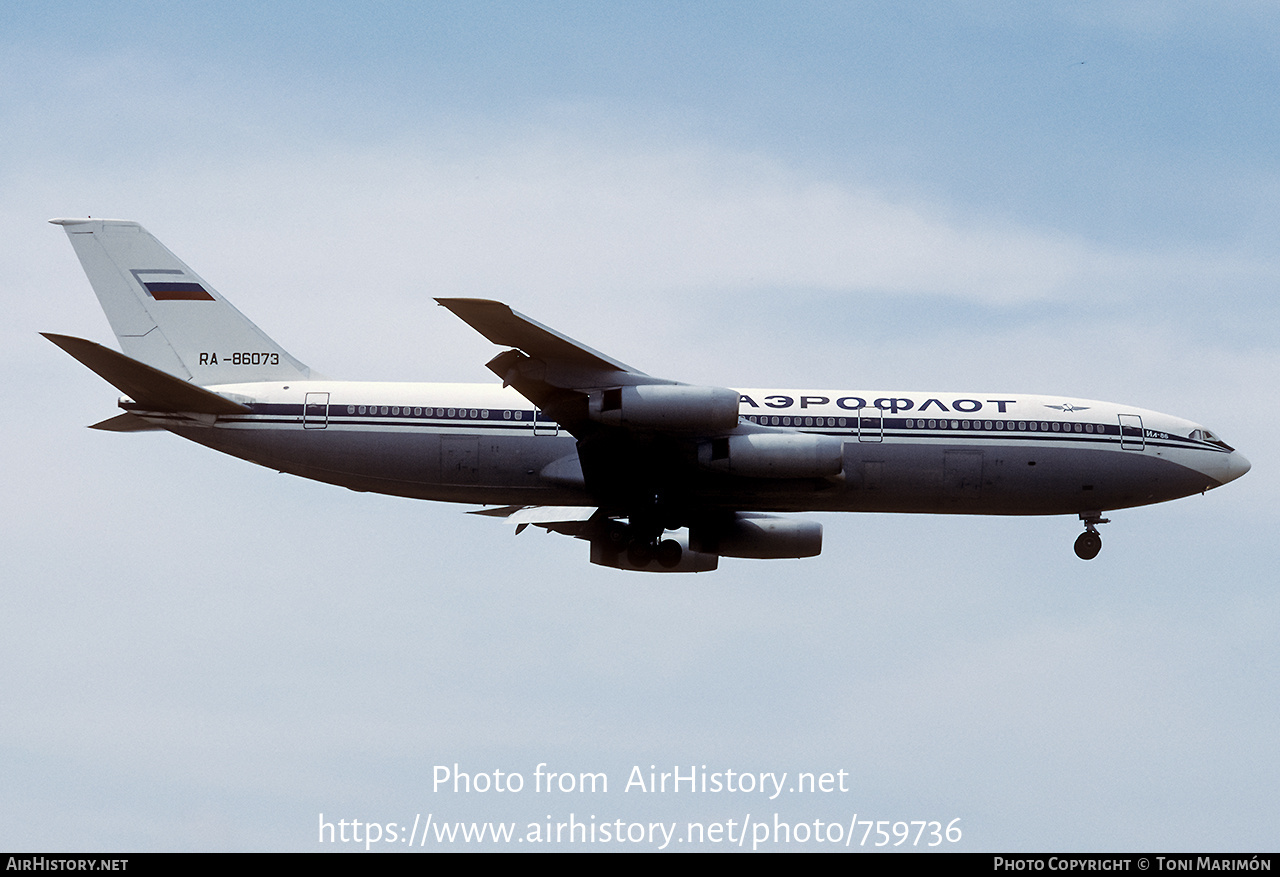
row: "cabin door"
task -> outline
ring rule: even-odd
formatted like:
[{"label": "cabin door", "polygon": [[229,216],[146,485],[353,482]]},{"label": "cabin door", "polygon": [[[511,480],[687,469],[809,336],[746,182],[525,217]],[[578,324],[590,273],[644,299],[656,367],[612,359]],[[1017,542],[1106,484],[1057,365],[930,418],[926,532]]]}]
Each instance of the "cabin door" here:
[{"label": "cabin door", "polygon": [[1142,451],[1146,445],[1141,416],[1130,414],[1119,414],[1118,417],[1120,429],[1122,449]]},{"label": "cabin door", "polygon": [[305,395],[303,417],[303,423],[304,429],[323,429],[327,427],[327,417],[330,393],[310,392]]}]

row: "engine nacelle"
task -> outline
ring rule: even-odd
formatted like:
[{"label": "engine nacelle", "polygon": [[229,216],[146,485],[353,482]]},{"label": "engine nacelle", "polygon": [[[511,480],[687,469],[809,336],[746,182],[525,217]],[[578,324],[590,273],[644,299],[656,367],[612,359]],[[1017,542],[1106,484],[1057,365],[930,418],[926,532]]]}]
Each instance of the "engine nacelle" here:
[{"label": "engine nacelle", "polygon": [[589,394],[589,419],[603,424],[644,429],[715,433],[732,430],[738,425],[739,393],[726,388],[674,385],[638,385],[594,391]]},{"label": "engine nacelle", "polygon": [[799,558],[820,555],[822,544],[822,525],[814,521],[751,513],[736,513],[727,519],[695,525],[690,529],[689,545],[692,550],[723,556],[762,559]]},{"label": "engine nacelle", "polygon": [[702,443],[698,451],[698,463],[705,468],[747,477],[776,478],[818,478],[838,475],[843,469],[843,440],[831,436],[796,433],[749,433],[712,439]]}]

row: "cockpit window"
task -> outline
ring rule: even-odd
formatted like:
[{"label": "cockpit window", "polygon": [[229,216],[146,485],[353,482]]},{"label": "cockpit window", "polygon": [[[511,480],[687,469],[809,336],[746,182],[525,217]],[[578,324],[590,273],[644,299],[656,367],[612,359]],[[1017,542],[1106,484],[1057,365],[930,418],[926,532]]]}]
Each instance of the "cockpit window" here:
[{"label": "cockpit window", "polygon": [[1228,451],[1235,450],[1214,433],[1206,429],[1196,429],[1191,432],[1189,437],[1193,440],[1206,442]]}]

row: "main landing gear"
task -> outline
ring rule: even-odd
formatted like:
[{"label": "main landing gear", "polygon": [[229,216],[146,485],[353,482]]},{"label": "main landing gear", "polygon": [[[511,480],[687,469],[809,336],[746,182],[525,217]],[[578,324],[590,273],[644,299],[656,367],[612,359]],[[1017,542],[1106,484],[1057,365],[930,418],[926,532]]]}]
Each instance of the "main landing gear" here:
[{"label": "main landing gear", "polygon": [[1085,524],[1085,532],[1078,537],[1074,544],[1074,550],[1078,557],[1084,560],[1092,560],[1098,555],[1102,547],[1102,540],[1096,529],[1096,525],[1108,523],[1110,519],[1102,518],[1098,513],[1081,513],[1079,517]]},{"label": "main landing gear", "polygon": [[654,541],[645,541],[636,538],[627,547],[627,561],[637,567],[645,567],[652,561],[656,559],[660,566],[669,569],[678,565],[681,559],[683,551],[679,543],[671,539],[665,539]]},{"label": "main landing gear", "polygon": [[656,560],[660,566],[668,569],[678,566],[684,553],[680,543],[672,539],[661,538],[664,530],[646,526],[633,524],[627,525],[617,521],[610,521],[605,532],[605,539],[612,549],[619,552],[625,551],[628,563],[635,567],[641,568]]}]

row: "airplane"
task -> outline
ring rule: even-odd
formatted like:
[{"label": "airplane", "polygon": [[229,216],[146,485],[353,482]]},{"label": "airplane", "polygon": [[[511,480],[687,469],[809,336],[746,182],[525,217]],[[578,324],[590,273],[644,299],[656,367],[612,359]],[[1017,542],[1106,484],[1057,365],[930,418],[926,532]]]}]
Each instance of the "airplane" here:
[{"label": "airplane", "polygon": [[503,518],[519,532],[531,525],[589,542],[591,563],[626,571],[697,572],[716,569],[720,558],[802,558],[821,553],[823,526],[788,513],[836,511],[1077,516],[1084,526],[1073,549],[1085,561],[1098,556],[1106,512],[1202,493],[1238,478],[1251,468],[1244,456],[1200,424],[1148,410],[1092,400],[1008,393],[730,388],[692,385],[648,375],[491,300],[441,297],[435,300],[503,350],[486,364],[502,384],[346,382],[326,379],[286,352],[140,225],[123,219],[60,218],[49,221],[64,228],[124,353],[81,338],[44,332],[46,337],[121,391],[120,414],[93,426],[108,431],[165,430],[222,452],[284,472],[361,491],[485,506],[471,513]]}]

